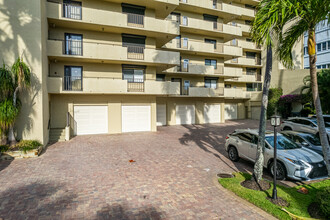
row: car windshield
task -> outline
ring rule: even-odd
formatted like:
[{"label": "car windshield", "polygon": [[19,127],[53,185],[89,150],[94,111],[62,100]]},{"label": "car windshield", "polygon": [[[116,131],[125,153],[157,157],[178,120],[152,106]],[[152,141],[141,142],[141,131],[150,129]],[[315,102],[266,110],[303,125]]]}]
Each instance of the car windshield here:
[{"label": "car windshield", "polygon": [[[325,126],[326,128],[330,128],[330,122],[326,122],[325,120]],[[317,125],[318,124],[316,118],[315,120],[310,120]]]},{"label": "car windshield", "polygon": [[318,137],[315,135],[310,134],[307,134],[303,135],[304,138],[313,145],[319,146],[321,145],[319,137]]},{"label": "car windshield", "polygon": [[[284,136],[282,135],[278,135],[277,138],[277,148],[278,150],[282,150],[297,149],[302,147],[293,142]],[[274,147],[274,136],[268,136],[265,138],[269,145],[272,145],[270,146]]]}]

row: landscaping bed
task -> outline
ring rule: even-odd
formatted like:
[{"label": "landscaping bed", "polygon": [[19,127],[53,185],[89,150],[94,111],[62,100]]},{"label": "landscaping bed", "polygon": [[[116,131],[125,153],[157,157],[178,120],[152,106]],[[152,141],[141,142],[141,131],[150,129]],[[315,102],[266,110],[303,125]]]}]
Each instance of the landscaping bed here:
[{"label": "landscaping bed", "polygon": [[[225,188],[231,191],[276,217],[280,219],[290,219],[299,217],[306,218],[312,218],[310,217],[325,219],[330,209],[328,190],[330,190],[330,181],[329,179],[314,183],[289,188],[282,186],[277,186],[278,197],[288,202],[288,207],[279,206],[272,203],[271,199],[273,187],[272,182],[270,188],[266,190],[254,190],[246,188],[241,184],[251,179],[251,175],[244,173],[234,173],[235,178],[219,178],[219,183]],[[298,190],[303,187],[309,190],[307,194],[300,193]],[[312,209],[313,213],[309,213]],[[326,214],[321,210],[325,210]],[[319,215],[314,215],[315,212]]]},{"label": "landscaping bed", "polygon": [[11,146],[6,145],[2,145],[0,146],[1,160],[9,160],[17,158],[25,158],[38,157],[40,154],[43,148],[42,144],[40,142],[32,140],[24,140],[19,142],[15,145]]}]

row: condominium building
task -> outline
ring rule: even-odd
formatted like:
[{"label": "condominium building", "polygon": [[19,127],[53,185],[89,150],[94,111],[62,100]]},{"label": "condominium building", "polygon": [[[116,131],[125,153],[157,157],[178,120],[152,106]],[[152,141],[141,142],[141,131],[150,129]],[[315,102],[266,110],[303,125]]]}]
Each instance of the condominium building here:
[{"label": "condominium building", "polygon": [[[321,22],[316,26],[315,31],[316,47],[317,59],[316,63],[317,69],[329,69],[330,67],[330,22],[327,20],[325,20]],[[304,68],[307,69],[309,68],[309,62],[308,47],[307,43],[308,39],[308,32],[304,33]]]},{"label": "condominium building", "polygon": [[149,131],[157,131],[157,126],[190,124],[223,123],[228,119],[259,118],[262,81],[261,49],[252,42],[249,36],[250,25],[255,15],[256,0],[235,0],[229,1],[207,0],[75,0],[28,0],[22,1],[0,0],[0,6],[9,13],[0,12],[0,16],[7,22],[0,24],[0,47],[4,49],[0,53],[5,62],[9,63],[22,53],[25,60],[33,69],[32,88],[22,96],[22,112],[16,126],[18,138],[38,139],[44,143],[63,139],[67,136],[94,134],[112,134],[126,132]]}]

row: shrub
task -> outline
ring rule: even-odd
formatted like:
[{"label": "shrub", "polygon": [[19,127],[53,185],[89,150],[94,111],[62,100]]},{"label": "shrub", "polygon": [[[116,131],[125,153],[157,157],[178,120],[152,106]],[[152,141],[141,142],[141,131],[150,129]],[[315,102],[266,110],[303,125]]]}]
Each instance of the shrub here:
[{"label": "shrub", "polygon": [[25,152],[27,152],[27,151],[39,148],[39,147],[43,145],[38,141],[34,140],[23,140],[21,141],[14,146],[14,148],[21,150]]},{"label": "shrub", "polygon": [[321,210],[324,216],[330,216],[330,186],[327,186],[321,189],[316,193],[315,200],[320,206],[320,210]]},{"label": "shrub", "polygon": [[9,147],[8,145],[0,145],[0,153],[8,151]]},{"label": "shrub", "polygon": [[270,88],[268,98],[267,114],[267,118],[269,118],[275,114],[276,107],[278,104],[279,100],[283,93],[283,92],[282,88]]}]

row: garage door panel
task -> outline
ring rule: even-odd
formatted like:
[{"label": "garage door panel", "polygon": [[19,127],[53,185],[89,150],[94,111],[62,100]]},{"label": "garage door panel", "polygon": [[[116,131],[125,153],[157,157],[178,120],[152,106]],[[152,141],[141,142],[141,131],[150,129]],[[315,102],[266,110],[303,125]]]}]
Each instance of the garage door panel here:
[{"label": "garage door panel", "polygon": [[257,120],[261,119],[260,118],[261,111],[261,107],[251,107],[251,118]]},{"label": "garage door panel", "polygon": [[221,121],[220,104],[206,104],[208,105],[204,105],[204,123],[220,123]]},{"label": "garage door panel", "polygon": [[167,124],[166,109],[166,105],[164,104],[157,104],[157,114],[156,112],[157,118],[157,126],[163,126]]},{"label": "garage door panel", "polygon": [[189,124],[195,124],[195,106],[193,105],[177,105],[176,108],[176,124],[180,125]]},{"label": "garage door panel", "polygon": [[151,131],[151,107],[149,106],[122,106],[122,132],[132,132],[147,131]]},{"label": "garage door panel", "polygon": [[237,116],[238,112],[237,114],[238,109],[238,105],[236,104],[225,104],[225,119],[227,120],[236,119],[239,117]]},{"label": "garage door panel", "polygon": [[108,106],[74,106],[74,112],[75,130],[75,134],[77,135],[98,134],[103,134],[108,133]]}]

